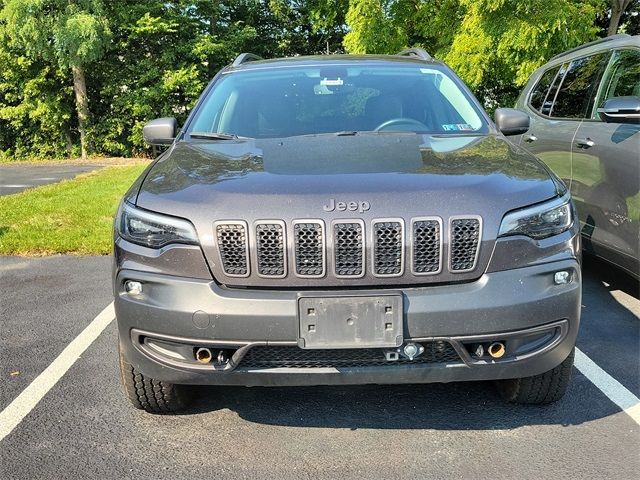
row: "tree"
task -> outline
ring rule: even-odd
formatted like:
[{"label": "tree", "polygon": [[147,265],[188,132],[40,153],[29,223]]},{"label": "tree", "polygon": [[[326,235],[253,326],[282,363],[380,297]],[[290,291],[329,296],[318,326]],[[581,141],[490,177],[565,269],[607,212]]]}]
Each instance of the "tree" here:
[{"label": "tree", "polygon": [[609,0],[611,11],[608,28],[607,34],[608,36],[615,35],[618,31],[618,29],[622,15],[629,6],[633,0]]},{"label": "tree", "polygon": [[109,44],[110,32],[107,21],[103,14],[103,6],[100,0],[6,0],[0,15],[10,42],[23,48],[27,56],[36,60],[45,60],[57,62],[61,68],[69,69],[72,75],[78,121],[78,130],[80,134],[82,158],[86,158],[89,148],[88,132],[90,119],[89,99],[87,93],[85,66],[101,58]]},{"label": "tree", "polygon": [[396,27],[389,14],[389,5],[384,5],[381,0],[350,0],[349,7],[346,17],[350,30],[344,37],[344,46],[348,53],[377,53],[382,54],[397,53],[407,43],[406,35],[401,28]]},{"label": "tree", "polygon": [[598,31],[595,18],[604,10],[602,0],[533,0],[525,2],[518,0],[459,0],[464,11],[463,19],[450,47],[445,51],[445,60],[479,96],[484,97],[485,106],[492,108],[498,104],[507,105],[512,104],[518,91],[527,81],[531,73],[555,54],[594,39]]}]

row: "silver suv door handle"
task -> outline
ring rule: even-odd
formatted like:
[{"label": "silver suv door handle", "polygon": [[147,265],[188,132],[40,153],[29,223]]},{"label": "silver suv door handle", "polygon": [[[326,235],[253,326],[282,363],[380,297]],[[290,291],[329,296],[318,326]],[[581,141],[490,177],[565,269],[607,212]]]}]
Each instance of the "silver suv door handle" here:
[{"label": "silver suv door handle", "polygon": [[577,147],[585,149],[593,147],[595,144],[595,142],[589,138],[585,138],[583,139],[577,139],[575,142]]},{"label": "silver suv door handle", "polygon": [[537,138],[536,136],[532,134],[529,134],[524,136],[524,141],[528,143],[531,143],[537,140]]}]

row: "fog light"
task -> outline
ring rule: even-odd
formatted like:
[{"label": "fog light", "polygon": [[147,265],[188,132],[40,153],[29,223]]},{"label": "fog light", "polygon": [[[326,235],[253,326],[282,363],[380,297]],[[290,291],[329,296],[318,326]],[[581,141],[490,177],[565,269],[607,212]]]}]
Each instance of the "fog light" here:
[{"label": "fog light", "polygon": [[142,292],[142,286],[141,282],[135,281],[126,281],[125,284],[125,289],[128,294],[133,295],[140,295]]},{"label": "fog light", "polygon": [[404,346],[403,351],[403,355],[410,359],[408,360],[413,360],[413,358],[419,355],[424,351],[424,347],[418,344],[412,343],[408,343]]},{"label": "fog light", "polygon": [[554,283],[557,285],[565,284],[569,283],[571,279],[571,274],[567,271],[559,271],[554,274]]}]

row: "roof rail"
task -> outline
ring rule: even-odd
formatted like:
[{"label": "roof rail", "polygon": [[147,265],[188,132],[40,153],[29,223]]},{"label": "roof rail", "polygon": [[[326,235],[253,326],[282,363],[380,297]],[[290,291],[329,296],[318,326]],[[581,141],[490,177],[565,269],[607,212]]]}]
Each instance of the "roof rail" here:
[{"label": "roof rail", "polygon": [[401,56],[416,57],[425,61],[430,61],[434,59],[431,56],[427,51],[422,48],[413,47],[415,48],[408,48],[403,50],[396,55]]},{"label": "roof rail", "polygon": [[262,57],[259,56],[251,53],[240,53],[235,59],[232,64],[233,67],[236,67],[248,62],[262,60]]},{"label": "roof rail", "polygon": [[631,36],[627,34],[617,34],[592,41],[585,44],[581,45],[560,53],[552,57],[550,61],[580,50],[589,47],[600,44],[619,39],[629,37]]}]

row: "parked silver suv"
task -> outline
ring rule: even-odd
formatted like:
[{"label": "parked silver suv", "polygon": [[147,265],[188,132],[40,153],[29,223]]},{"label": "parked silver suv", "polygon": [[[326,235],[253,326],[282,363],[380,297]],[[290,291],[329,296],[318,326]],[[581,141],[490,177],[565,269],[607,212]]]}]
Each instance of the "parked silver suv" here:
[{"label": "parked silver suv", "polygon": [[584,249],[622,268],[637,278],[639,274],[640,184],[640,36],[616,35],[581,46],[557,56],[533,74],[515,106],[531,116],[530,130],[520,138],[520,144],[540,158],[569,186],[578,210]]}]

